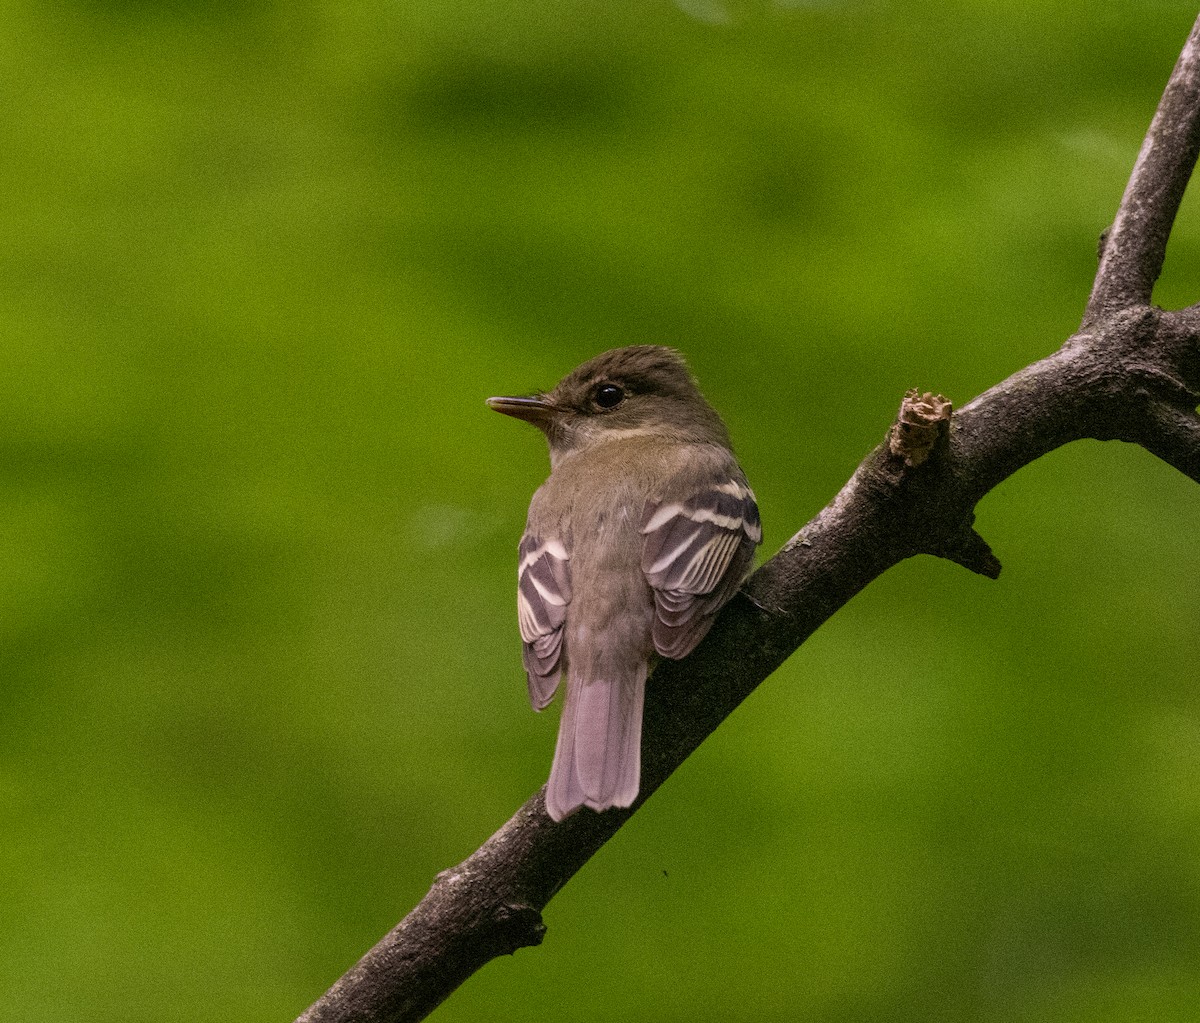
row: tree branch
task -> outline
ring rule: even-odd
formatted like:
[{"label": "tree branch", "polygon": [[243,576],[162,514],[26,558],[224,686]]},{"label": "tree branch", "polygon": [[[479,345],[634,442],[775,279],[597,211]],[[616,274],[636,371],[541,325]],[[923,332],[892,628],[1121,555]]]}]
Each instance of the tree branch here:
[{"label": "tree branch", "polygon": [[740,595],[725,608],[706,640],[684,661],[662,661],[646,694],[641,795],[633,808],[597,814],[583,810],[556,825],[546,814],[540,790],[469,859],[440,875],[423,901],[299,1019],[301,1023],[396,1023],[423,1018],[486,961],[542,939],[541,909],[713,730],[816,629],[876,576],[919,552],[942,556],[993,578],[1000,564],[973,527],[975,505],[991,488],[1023,466],[1061,445],[1083,437],[1131,440],[1200,482],[1200,419],[1195,410],[1200,387],[1200,313],[1196,308],[1165,314],[1148,306],[1174,217],[1200,147],[1200,18],[1165,89],[1106,242],[1082,329],[1052,355],[1006,379],[952,415],[944,399],[910,392],[889,435],[864,461],[830,504],[752,577]]},{"label": "tree branch", "polygon": [[1155,408],[1139,443],[1149,451],[1196,482],[1200,484],[1200,415],[1166,407]]},{"label": "tree branch", "polygon": [[1187,39],[1144,140],[1116,216],[1101,245],[1100,263],[1085,315],[1085,323],[1136,304],[1148,304],[1162,268],[1171,228],[1200,150],[1200,22],[1196,23]]}]

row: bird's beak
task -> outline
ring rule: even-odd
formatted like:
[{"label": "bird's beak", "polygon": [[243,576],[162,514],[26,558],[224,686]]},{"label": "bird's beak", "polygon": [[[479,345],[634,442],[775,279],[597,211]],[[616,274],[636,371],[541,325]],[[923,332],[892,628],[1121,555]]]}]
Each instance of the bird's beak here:
[{"label": "bird's beak", "polygon": [[492,397],[487,399],[487,405],[493,410],[540,426],[548,421],[559,409],[543,396],[531,397]]}]

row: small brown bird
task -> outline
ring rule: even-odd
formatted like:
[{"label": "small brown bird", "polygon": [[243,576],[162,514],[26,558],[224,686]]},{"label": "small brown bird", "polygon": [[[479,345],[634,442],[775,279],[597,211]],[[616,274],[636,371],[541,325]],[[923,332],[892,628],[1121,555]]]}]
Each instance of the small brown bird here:
[{"label": "small brown bird", "polygon": [[665,346],[636,346],[608,351],[574,370],[550,392],[529,397],[488,398],[490,408],[531,423],[543,431],[549,441],[551,475],[533,496],[519,549],[518,614],[531,703],[539,711],[549,704],[564,673],[568,679],[556,750],[546,793],[547,812],[557,822],[584,804],[597,811],[631,805],[639,791],[642,715],[645,680],[656,655],[677,659],[689,654],[709,630],[717,611],[736,593],[749,568],[762,534],[756,500],[732,452],[725,424],[700,393],[681,355]]}]

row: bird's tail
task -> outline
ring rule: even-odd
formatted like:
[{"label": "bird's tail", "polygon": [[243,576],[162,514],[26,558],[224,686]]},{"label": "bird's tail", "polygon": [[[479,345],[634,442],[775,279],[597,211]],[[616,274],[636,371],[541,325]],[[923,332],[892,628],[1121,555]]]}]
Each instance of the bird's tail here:
[{"label": "bird's tail", "polygon": [[551,818],[559,822],[582,805],[597,811],[630,806],[638,794],[640,781],[641,732],[647,665],[641,664],[624,678],[583,681],[569,676],[555,754],[546,793],[546,809]]}]

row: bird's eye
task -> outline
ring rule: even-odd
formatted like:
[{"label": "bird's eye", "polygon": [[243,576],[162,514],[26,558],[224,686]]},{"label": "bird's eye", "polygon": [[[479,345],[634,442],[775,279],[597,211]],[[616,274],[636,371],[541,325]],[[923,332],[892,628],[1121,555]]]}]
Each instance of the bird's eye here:
[{"label": "bird's eye", "polygon": [[625,396],[624,389],[614,384],[606,383],[598,386],[595,391],[594,396],[595,404],[602,409],[608,410],[614,408],[624,400]]}]

